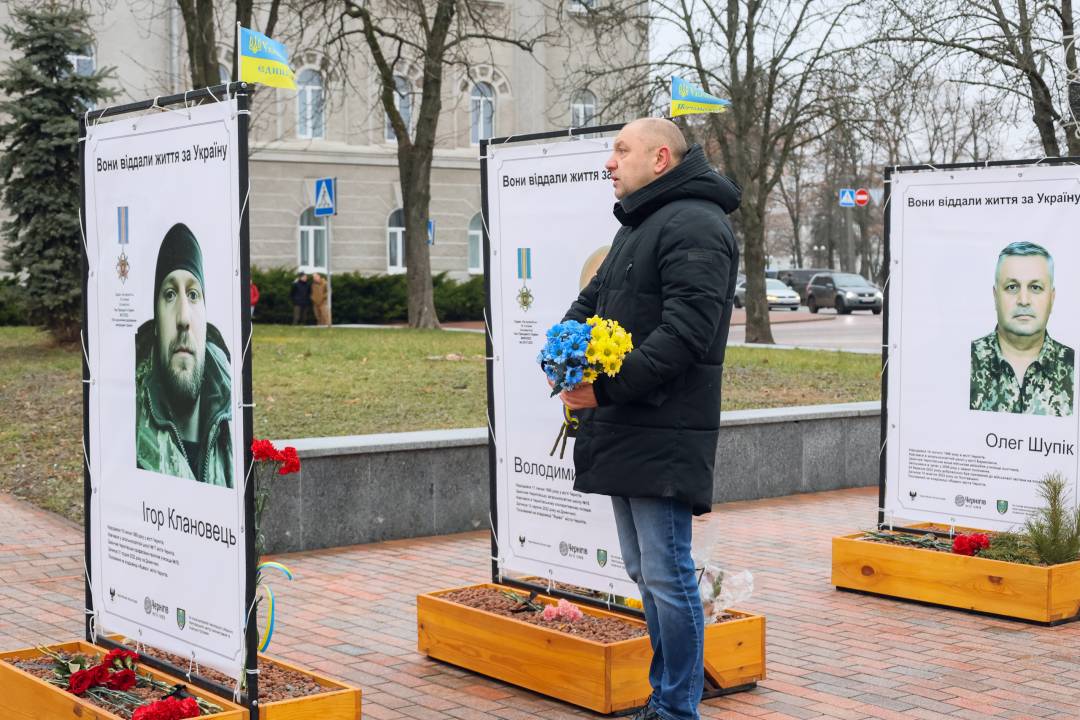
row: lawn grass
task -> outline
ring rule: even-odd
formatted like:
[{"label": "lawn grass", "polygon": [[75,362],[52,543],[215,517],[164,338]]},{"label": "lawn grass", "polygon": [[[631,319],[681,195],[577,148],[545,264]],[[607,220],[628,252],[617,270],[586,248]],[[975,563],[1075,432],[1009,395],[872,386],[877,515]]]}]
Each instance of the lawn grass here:
[{"label": "lawn grass", "polygon": [[[393,329],[326,329],[256,326],[253,340],[254,436],[276,439],[483,426],[486,421],[486,388],[483,335],[474,333]],[[79,522],[82,515],[82,395],[79,348],[54,346],[47,335],[31,328],[0,328],[0,488]],[[835,352],[732,348],[728,350],[722,402],[724,410],[875,400],[879,397],[878,356]]]}]

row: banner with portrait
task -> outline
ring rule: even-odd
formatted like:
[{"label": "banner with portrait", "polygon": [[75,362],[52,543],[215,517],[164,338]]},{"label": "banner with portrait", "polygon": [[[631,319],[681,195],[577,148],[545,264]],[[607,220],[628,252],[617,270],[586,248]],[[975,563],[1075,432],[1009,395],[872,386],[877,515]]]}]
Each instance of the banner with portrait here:
[{"label": "banner with portrait", "polygon": [[86,128],[84,156],[84,218],[87,259],[85,344],[89,374],[87,454],[89,459],[88,564],[98,634],[115,632],[240,678],[244,660],[247,561],[245,503],[242,318],[247,309],[241,250],[241,156],[238,140],[238,101],[234,98],[205,105],[93,123]]},{"label": "banner with portrait", "polygon": [[486,179],[485,212],[489,241],[488,256],[493,357],[491,368],[495,491],[499,564],[504,573],[570,584],[620,596],[638,596],[637,588],[626,575],[609,497],[574,492],[573,438],[556,442],[563,419],[562,403],[553,397],[537,361],[548,328],[559,321],[604,259],[619,225],[612,214],[615,196],[603,165],[610,154],[611,138],[592,137],[565,142],[488,144],[483,171]]},{"label": "banner with portrait", "polygon": [[973,168],[901,169],[892,173],[888,206],[889,273],[887,318],[888,340],[884,506],[886,521],[915,520],[993,530],[1016,528],[1043,504],[1038,484],[1048,473],[1061,473],[1076,502],[1078,485],[1078,427],[1076,349],[1080,343],[1080,321],[1074,310],[1080,302],[1080,244],[1074,234],[1080,223],[1080,168],[1070,164],[1017,165]]}]

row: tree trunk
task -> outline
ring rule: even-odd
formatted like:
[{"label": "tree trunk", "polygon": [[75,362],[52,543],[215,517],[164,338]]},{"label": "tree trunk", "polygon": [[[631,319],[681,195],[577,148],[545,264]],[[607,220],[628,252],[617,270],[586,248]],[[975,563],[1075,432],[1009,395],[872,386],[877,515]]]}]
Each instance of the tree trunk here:
[{"label": "tree trunk", "polygon": [[214,0],[177,0],[184,23],[192,85],[194,89],[220,84],[220,74],[218,65],[214,21]]},{"label": "tree trunk", "polygon": [[1054,118],[1053,101],[1046,86],[1041,82],[1041,78],[1033,77],[1029,72],[1028,79],[1032,94],[1033,106],[1033,121],[1037,128],[1044,153],[1048,157],[1056,157],[1061,155],[1056,132],[1056,123]]},{"label": "tree trunk", "polygon": [[431,154],[420,153],[414,145],[408,153],[408,158],[400,158],[399,162],[405,220],[405,247],[408,319],[409,326],[416,328],[440,328],[434,303],[430,255],[427,227],[429,218],[430,196]]},{"label": "tree trunk", "polygon": [[759,188],[754,187],[744,195],[740,212],[744,243],[744,265],[747,276],[745,342],[750,343],[772,344],[775,342],[772,336],[765,290],[765,198],[761,197]]}]

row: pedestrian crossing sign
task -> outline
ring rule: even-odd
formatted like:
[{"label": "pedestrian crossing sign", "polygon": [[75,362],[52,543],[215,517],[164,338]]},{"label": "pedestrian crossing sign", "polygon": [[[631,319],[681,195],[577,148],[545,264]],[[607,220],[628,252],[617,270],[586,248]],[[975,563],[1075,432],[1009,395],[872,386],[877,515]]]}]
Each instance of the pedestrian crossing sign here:
[{"label": "pedestrian crossing sign", "polygon": [[336,215],[335,178],[320,178],[315,181],[315,196],[314,215],[319,217]]},{"label": "pedestrian crossing sign", "polygon": [[852,188],[841,188],[839,191],[839,206],[844,207],[856,207],[856,191]]}]

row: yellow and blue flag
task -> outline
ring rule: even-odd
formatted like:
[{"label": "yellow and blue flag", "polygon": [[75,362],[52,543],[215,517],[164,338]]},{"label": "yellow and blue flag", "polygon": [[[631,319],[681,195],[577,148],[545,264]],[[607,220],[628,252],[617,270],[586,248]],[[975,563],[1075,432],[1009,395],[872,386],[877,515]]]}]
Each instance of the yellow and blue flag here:
[{"label": "yellow and blue flag", "polygon": [[291,89],[296,89],[294,74],[289,66],[288,51],[285,45],[255,31],[239,27],[238,47],[240,54],[239,81],[257,83],[270,86]]},{"label": "yellow and blue flag", "polygon": [[724,112],[731,103],[727,100],[716,97],[707,93],[701,88],[673,75],[671,81],[671,100],[670,117],[676,117],[681,115],[703,113],[717,113]]}]

